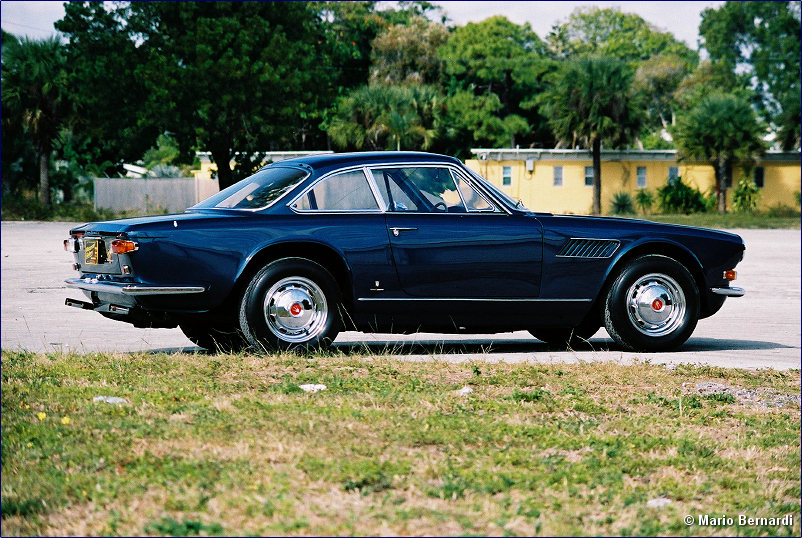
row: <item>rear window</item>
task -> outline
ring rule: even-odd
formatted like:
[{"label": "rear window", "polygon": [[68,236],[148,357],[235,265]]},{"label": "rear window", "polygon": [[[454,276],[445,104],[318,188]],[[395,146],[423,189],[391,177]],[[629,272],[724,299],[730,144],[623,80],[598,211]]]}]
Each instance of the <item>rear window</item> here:
[{"label": "rear window", "polygon": [[299,184],[307,177],[308,173],[302,169],[291,167],[268,167],[197,204],[193,208],[251,209],[261,209],[271,205]]}]

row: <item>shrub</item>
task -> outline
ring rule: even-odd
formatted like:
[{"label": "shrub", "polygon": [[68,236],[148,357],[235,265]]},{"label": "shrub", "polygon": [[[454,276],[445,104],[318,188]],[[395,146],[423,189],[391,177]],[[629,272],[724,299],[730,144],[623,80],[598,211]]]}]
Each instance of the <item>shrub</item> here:
[{"label": "shrub", "polygon": [[737,187],[733,193],[733,203],[736,211],[743,213],[752,213],[756,211],[761,193],[754,181],[745,177],[738,181]]},{"label": "shrub", "polygon": [[614,194],[611,203],[611,214],[617,215],[634,214],[635,212],[632,198],[627,192],[619,192]]},{"label": "shrub", "polygon": [[643,214],[647,214],[651,211],[654,200],[653,193],[647,189],[641,189],[636,192],[635,198],[635,203],[640,209]]},{"label": "shrub", "polygon": [[793,193],[796,204],[798,206],[802,205],[801,199],[802,195],[800,191],[794,191]]},{"label": "shrub", "polygon": [[706,211],[707,207],[705,198],[698,188],[690,186],[684,183],[681,178],[677,178],[676,182],[667,184],[657,190],[658,203],[662,212],[667,213],[681,213],[688,214]]},{"label": "shrub", "polygon": [[768,217],[799,218],[800,216],[800,210],[785,204],[779,203],[768,208],[766,213]]}]

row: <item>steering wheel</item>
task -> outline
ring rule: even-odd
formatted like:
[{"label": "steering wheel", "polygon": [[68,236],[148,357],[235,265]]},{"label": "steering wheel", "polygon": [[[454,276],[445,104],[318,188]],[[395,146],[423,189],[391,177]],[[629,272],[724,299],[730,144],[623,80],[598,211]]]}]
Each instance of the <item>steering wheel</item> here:
[{"label": "steering wheel", "polygon": [[441,201],[434,204],[434,208],[436,209],[440,209],[441,211],[446,212],[448,211],[447,205],[442,201]]}]

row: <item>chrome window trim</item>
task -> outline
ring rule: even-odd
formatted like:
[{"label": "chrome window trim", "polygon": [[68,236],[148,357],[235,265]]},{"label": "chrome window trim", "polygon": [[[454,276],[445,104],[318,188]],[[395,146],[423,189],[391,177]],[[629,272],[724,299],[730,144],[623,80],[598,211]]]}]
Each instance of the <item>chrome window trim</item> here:
[{"label": "chrome window trim", "polygon": [[[258,212],[269,208],[277,204],[311,176],[312,172],[303,167],[297,166],[277,165],[273,168],[287,168],[299,170],[303,170],[305,172],[305,176],[298,181],[295,185],[272,202],[265,206],[257,208],[236,208],[212,207],[196,207],[197,205],[189,207],[185,212],[189,210],[213,210]],[[268,167],[265,167],[256,171],[253,175],[262,171]],[[199,204],[204,200],[200,200]]]},{"label": "chrome window trim", "polygon": [[[493,214],[504,214],[511,215],[512,213],[505,205],[498,202],[478,181],[474,183],[471,174],[464,174],[471,178],[470,184],[474,186],[479,192],[495,206],[502,208],[503,212],[475,211],[463,213],[432,213],[410,212],[387,212],[397,215],[403,214],[430,215],[442,215],[455,216],[464,215],[470,213],[490,215]],[[370,170],[413,166],[418,167],[436,167],[447,168],[451,171],[463,172],[459,165],[448,162],[408,162],[384,163],[365,166]]]},{"label": "chrome window trim", "polygon": [[[490,192],[482,186],[480,181],[475,181],[472,173],[462,174],[469,178],[469,183],[494,206],[502,211],[472,211],[464,213],[443,213],[393,212],[389,210],[380,194],[373,190],[375,198],[378,194],[377,201],[379,210],[299,210],[292,207],[297,201],[320,182],[337,173],[356,170],[361,168],[366,175],[372,191],[376,181],[371,184],[371,171],[375,169],[394,168],[411,166],[422,167],[443,167],[453,171],[462,172],[461,166],[450,162],[439,162],[425,161],[419,162],[397,161],[399,162],[353,165],[333,170],[318,178],[285,204],[288,209],[297,214],[389,214],[400,215],[404,214],[457,216],[469,214],[494,215],[513,215],[512,211],[504,204],[499,202]],[[309,173],[304,179],[308,179]]]},{"label": "chrome window trim", "polygon": [[[320,177],[309,185],[298,195],[285,205],[292,211],[297,214],[384,214],[383,209],[384,205],[376,196],[376,192],[365,170],[365,165],[356,165],[334,170]],[[300,199],[322,182],[338,174],[356,171],[361,170],[366,180],[377,205],[377,209],[344,209],[340,210],[332,209],[312,209],[304,210],[293,207]]]}]

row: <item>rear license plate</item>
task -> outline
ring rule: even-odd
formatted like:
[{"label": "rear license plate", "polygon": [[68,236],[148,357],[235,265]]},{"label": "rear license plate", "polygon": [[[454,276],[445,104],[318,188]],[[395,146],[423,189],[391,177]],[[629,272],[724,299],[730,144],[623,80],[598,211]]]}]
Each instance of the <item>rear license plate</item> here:
[{"label": "rear license plate", "polygon": [[96,265],[105,263],[108,261],[104,241],[97,239],[84,239],[84,255],[85,263]]}]

